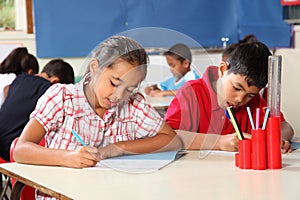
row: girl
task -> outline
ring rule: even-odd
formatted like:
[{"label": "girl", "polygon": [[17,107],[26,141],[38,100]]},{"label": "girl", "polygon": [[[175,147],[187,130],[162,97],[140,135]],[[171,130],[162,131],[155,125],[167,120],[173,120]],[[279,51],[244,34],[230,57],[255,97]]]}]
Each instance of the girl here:
[{"label": "girl", "polygon": [[[177,150],[181,148],[181,141],[176,134],[163,120],[154,108],[146,104],[143,95],[135,92],[146,75],[148,58],[144,49],[132,39],[122,36],[114,36],[105,41],[92,53],[92,57],[89,62],[88,72],[81,82],[75,85],[69,85],[57,84],[52,86],[39,100],[30,120],[22,132],[14,151],[14,159],[18,162],[45,165],[54,165],[78,168],[94,166],[100,159],[127,154],[135,154],[162,151]],[[76,131],[87,146],[80,146],[77,138],[71,133]],[[37,145],[45,137],[45,147]]]},{"label": "girl", "polygon": [[9,88],[9,86],[17,76],[22,74],[23,73],[31,74],[33,75],[38,73],[39,69],[39,65],[37,60],[35,56],[29,53],[26,47],[18,47],[11,51],[7,57],[1,62],[0,67],[0,108],[7,95]]}]

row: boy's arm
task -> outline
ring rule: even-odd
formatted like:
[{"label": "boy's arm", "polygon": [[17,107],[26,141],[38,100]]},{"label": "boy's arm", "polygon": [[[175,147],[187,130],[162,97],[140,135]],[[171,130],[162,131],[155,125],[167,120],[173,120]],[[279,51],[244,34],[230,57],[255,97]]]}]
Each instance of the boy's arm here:
[{"label": "boy's arm", "polygon": [[291,139],[292,139],[294,135],[294,131],[291,125],[286,121],[282,121],[281,124],[281,136],[283,140],[291,141]]},{"label": "boy's arm", "polygon": [[175,96],[178,90],[167,90],[163,91],[158,89],[159,90],[153,90],[147,95],[154,97],[158,97],[171,96]]},{"label": "boy's arm", "polygon": [[281,130],[282,146],[282,151],[283,153],[287,153],[288,151],[288,153],[292,152],[292,150],[291,139],[292,139],[294,135],[294,131],[292,127],[288,122],[284,121],[282,121],[281,124]]},{"label": "boy's arm", "polygon": [[160,91],[160,90],[157,85],[158,84],[154,84],[154,85],[149,86],[144,89],[144,92],[148,95],[153,91],[157,90]]},{"label": "boy's arm", "polygon": [[178,135],[181,139],[183,143],[184,149],[191,150],[214,150],[233,151],[237,151],[238,149],[238,138],[237,138],[235,133],[225,135],[213,134],[209,134],[199,133],[181,130],[176,130],[176,131]]}]

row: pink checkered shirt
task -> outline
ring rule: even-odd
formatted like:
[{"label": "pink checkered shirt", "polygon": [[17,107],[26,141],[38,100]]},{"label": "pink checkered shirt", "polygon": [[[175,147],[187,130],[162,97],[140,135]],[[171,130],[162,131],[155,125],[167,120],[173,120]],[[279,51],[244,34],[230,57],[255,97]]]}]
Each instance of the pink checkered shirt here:
[{"label": "pink checkered shirt", "polygon": [[[154,108],[147,104],[142,94],[138,93],[130,100],[124,102],[116,107],[107,110],[102,118],[97,115],[89,104],[84,94],[83,88],[84,80],[79,83],[74,85],[53,84],[38,101],[35,109],[32,113],[30,117],[36,119],[45,128],[46,132],[45,138],[46,142],[45,146],[50,148],[59,149],[67,149],[71,150],[76,148],[80,144],[73,134],[71,133],[71,129],[75,130],[87,145],[98,147],[102,147],[120,141],[134,140],[148,136],[151,137],[156,135],[162,124],[163,120]],[[38,199],[48,199],[43,197],[39,195]]]}]

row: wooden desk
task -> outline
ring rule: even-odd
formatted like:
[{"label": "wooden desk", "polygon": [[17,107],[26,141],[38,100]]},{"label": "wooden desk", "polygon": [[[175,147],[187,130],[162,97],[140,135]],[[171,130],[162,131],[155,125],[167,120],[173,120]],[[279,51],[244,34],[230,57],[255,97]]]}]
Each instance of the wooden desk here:
[{"label": "wooden desk", "polygon": [[105,199],[118,200],[122,199],[165,200],[170,199],[175,200],[189,199],[187,200],[198,199],[228,199],[232,200],[249,199],[253,199],[257,200],[264,199],[280,200],[285,199],[299,199],[300,195],[298,183],[300,179],[300,149],[290,154],[283,155],[283,168],[278,170],[243,170],[234,166],[234,156],[210,154],[201,154],[197,151],[189,151],[187,155],[183,157],[157,172],[150,173],[134,174],[120,172],[108,169],[107,170],[91,168],[85,169],[75,169],[60,167],[37,166],[14,163],[0,164],[0,172],[36,188],[40,189],[44,192],[62,199],[74,199],[78,200],[95,199]]}]

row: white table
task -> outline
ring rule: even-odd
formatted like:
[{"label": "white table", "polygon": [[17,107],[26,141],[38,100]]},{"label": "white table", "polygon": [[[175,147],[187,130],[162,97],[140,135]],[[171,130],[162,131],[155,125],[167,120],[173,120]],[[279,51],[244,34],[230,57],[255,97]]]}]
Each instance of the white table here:
[{"label": "white table", "polygon": [[166,167],[156,172],[136,174],[120,172],[108,169],[75,169],[60,167],[37,166],[14,163],[0,164],[0,172],[36,188],[40,189],[47,193],[63,199],[73,199],[80,200],[93,199],[118,200],[122,199],[139,200],[160,200],[207,199],[211,200],[218,199],[223,199],[237,200],[244,199],[254,200],[267,199],[277,200],[288,199],[300,199],[300,192],[298,183],[300,179],[300,151],[298,150],[290,154],[283,155],[283,168],[278,170],[243,170],[234,166],[234,155],[228,155],[208,154],[199,156],[199,151],[189,151],[187,155],[172,163]]},{"label": "white table", "polygon": [[146,99],[146,102],[155,108],[159,113],[162,117],[164,117],[167,110],[170,104],[174,97],[175,96],[158,97],[151,97],[147,95],[145,95]]}]

